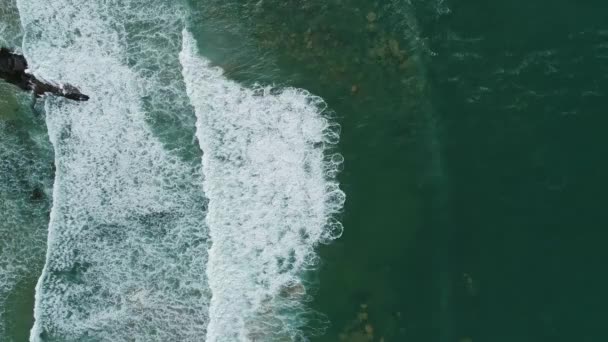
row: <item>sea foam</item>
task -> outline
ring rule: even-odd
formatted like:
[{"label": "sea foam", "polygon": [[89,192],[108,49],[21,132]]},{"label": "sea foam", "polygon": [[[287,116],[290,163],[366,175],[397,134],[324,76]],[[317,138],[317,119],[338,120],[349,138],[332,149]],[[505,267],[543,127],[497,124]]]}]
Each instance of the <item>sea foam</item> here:
[{"label": "sea foam", "polygon": [[[56,174],[45,267],[36,287],[35,322],[30,339],[36,341],[200,341],[206,334],[209,294],[204,268],[207,260],[207,232],[204,221],[205,205],[200,164],[187,162],[174,151],[169,151],[152,129],[153,121],[167,115],[187,116],[189,109],[183,106],[185,94],[179,87],[181,76],[177,67],[174,74],[161,71],[168,58],[177,61],[174,38],[180,39],[180,14],[177,6],[156,1],[55,1],[30,0],[18,2],[24,32],[24,51],[34,73],[41,78],[74,84],[91,97],[88,102],[76,103],[58,98],[47,98],[45,106],[49,137],[55,151]],[[163,93],[164,110],[157,110],[150,98]]]},{"label": "sea foam", "polygon": [[[29,102],[29,95],[19,94],[14,86],[1,82],[0,87],[0,211],[2,219],[0,221],[0,341],[13,342],[16,328],[31,309],[25,308],[26,299],[44,263],[48,219],[49,201],[45,193],[50,193],[52,156],[45,130],[34,128],[40,121],[32,125],[30,121],[37,121],[30,114],[25,104]],[[8,47],[19,50],[22,35],[17,7],[14,0],[0,0],[0,46]]]},{"label": "sea foam", "polygon": [[[296,340],[305,338],[300,328],[306,323],[307,284],[303,277],[317,263],[316,246],[340,236],[343,227],[333,218],[342,207],[345,198],[335,179],[343,157],[327,152],[337,143],[338,129],[325,118],[323,101],[303,90],[265,87],[245,88],[223,77],[221,72],[197,54],[193,36],[181,30],[183,14],[180,6],[159,1],[19,1],[18,5],[25,33],[24,51],[37,77],[75,84],[92,99],[82,104],[48,97],[45,107],[49,138],[55,150],[56,175],[49,229],[46,264],[36,290],[35,322],[30,339],[70,341],[211,341]],[[190,122],[190,102],[196,110],[198,140],[203,151],[203,164],[184,159],[183,151],[159,130],[159,122],[173,127]],[[178,76],[176,45],[183,42],[180,60],[183,74]]]},{"label": "sea foam", "polygon": [[18,12],[15,0],[0,0],[0,46],[20,49],[21,31]]},{"label": "sea foam", "polygon": [[206,270],[212,295],[206,341],[265,341],[306,339],[299,328],[306,323],[303,303],[308,297],[302,275],[316,265],[315,247],[321,242],[332,240],[341,234],[342,227],[333,217],[342,207],[345,197],[334,178],[343,157],[326,151],[337,142],[337,126],[329,122],[323,114],[325,105],[321,99],[302,90],[290,88],[281,89],[259,86],[251,90],[225,78],[221,69],[210,66],[209,62],[198,54],[195,40],[188,31],[184,31],[183,48],[180,57],[188,93],[197,115],[197,134],[203,154],[204,186],[209,205],[206,219],[212,241]]}]

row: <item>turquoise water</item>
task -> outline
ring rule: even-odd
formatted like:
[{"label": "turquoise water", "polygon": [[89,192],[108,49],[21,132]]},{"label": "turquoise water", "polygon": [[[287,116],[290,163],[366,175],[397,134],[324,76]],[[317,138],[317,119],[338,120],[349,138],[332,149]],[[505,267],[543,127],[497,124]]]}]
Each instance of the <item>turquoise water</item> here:
[{"label": "turquoise water", "polygon": [[602,272],[606,217],[603,209],[606,163],[602,161],[606,106],[608,39],[605,5],[595,0],[576,5],[566,1],[516,1],[492,4],[479,1],[289,1],[89,2],[85,4],[0,0],[0,42],[22,48],[37,75],[76,84],[93,99],[78,105],[50,98],[31,109],[29,97],[8,86],[0,87],[0,206],[5,218],[0,224],[0,341],[150,341],[470,341],[603,341],[606,279]]}]

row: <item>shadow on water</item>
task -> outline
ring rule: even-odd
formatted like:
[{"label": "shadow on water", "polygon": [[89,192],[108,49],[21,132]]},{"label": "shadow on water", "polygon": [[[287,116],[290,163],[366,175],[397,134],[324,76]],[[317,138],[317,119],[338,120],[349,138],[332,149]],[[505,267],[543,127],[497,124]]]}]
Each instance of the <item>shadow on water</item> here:
[{"label": "shadow on water", "polygon": [[[193,12],[192,25],[202,54],[224,69],[226,76],[245,84],[259,82],[300,87],[322,97],[328,104],[333,118],[342,126],[339,149],[345,160],[339,179],[347,198],[342,219],[345,229],[343,237],[319,249],[322,257],[320,272],[313,276],[319,284],[311,307],[327,315],[330,324],[309,327],[314,341],[362,341],[371,338],[375,341],[451,341],[450,312],[452,272],[446,264],[449,257],[449,210],[447,184],[441,159],[441,126],[434,114],[424,66],[430,52],[418,35],[415,8],[406,1],[388,1],[373,3],[352,0],[320,1],[264,1],[191,1]],[[324,330],[324,334],[312,333]]]}]

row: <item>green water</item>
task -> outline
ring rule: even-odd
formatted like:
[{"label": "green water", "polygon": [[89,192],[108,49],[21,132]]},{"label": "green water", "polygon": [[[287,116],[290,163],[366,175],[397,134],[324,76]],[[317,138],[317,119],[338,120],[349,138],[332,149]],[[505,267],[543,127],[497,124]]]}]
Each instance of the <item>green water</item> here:
[{"label": "green water", "polygon": [[2,272],[0,279],[0,341],[26,341],[33,321],[34,288],[43,266],[44,261],[52,179],[52,152],[49,148],[41,117],[32,112],[27,104],[29,96],[17,93],[16,89],[3,85],[0,88],[0,182],[0,210],[2,217],[0,224],[0,268]]},{"label": "green water", "polygon": [[[603,341],[608,333],[602,328],[608,297],[605,292],[608,279],[600,269],[607,255],[602,244],[608,236],[604,228],[607,224],[603,196],[608,185],[605,176],[608,165],[602,158],[607,141],[602,131],[608,122],[606,116],[606,37],[605,3],[589,1],[580,4],[566,1],[548,2],[515,1],[493,6],[462,2],[453,4],[453,15],[441,20],[430,31],[439,56],[433,66],[433,79],[446,134],[444,143],[451,184],[454,232],[451,245],[455,277],[465,271],[474,278],[477,294],[472,298],[455,292],[453,312],[458,334],[471,334],[475,340],[510,341]],[[460,37],[483,38],[477,42],[467,43],[446,39],[448,31]],[[481,56],[462,60],[448,56],[456,51],[466,52]],[[459,82],[449,82],[450,77],[459,77]]]},{"label": "green water", "polygon": [[[312,338],[319,341],[363,340],[372,328],[374,341],[601,341],[608,335],[601,326],[608,298],[604,292],[608,278],[602,274],[601,263],[607,257],[602,245],[606,241],[604,203],[606,164],[601,152],[606,147],[606,73],[608,25],[605,21],[606,6],[597,1],[580,4],[541,1],[490,3],[478,1],[416,2],[411,6],[396,2],[329,1],[275,2],[267,0],[236,15],[225,4],[223,23],[232,15],[244,20],[245,33],[222,31],[228,38],[218,42],[218,63],[228,57],[237,68],[232,76],[244,81],[261,79],[256,73],[263,69],[265,78],[306,88],[325,98],[342,126],[340,151],[346,159],[340,181],[348,197],[342,220],[346,228],[343,238],[321,250],[323,258],[314,308],[326,314],[331,322],[325,335]],[[247,63],[251,51],[271,55],[269,65]],[[396,41],[404,53],[392,51]]]},{"label": "green water", "polygon": [[[608,38],[607,6],[603,2],[533,1],[486,2],[482,1],[376,1],[341,0],[273,1],[192,1],[192,26],[203,54],[227,71],[228,76],[244,83],[265,82],[302,87],[323,98],[342,127],[339,151],[346,159],[339,181],[348,198],[341,219],[346,229],[342,238],[320,249],[321,258],[312,308],[325,314],[330,324],[313,323],[309,331],[325,326],[326,334],[310,336],[313,341],[495,341],[607,341],[608,333],[603,327],[608,308],[607,281],[602,265],[608,254],[603,244],[608,238],[605,204],[608,164],[602,157],[607,144]],[[24,318],[7,322],[16,341],[23,341],[29,329],[34,275],[11,300]],[[14,120],[14,113],[5,110],[0,120]],[[23,122],[18,127],[37,127]]]},{"label": "green water", "polygon": [[[341,186],[348,196],[342,219],[345,227],[344,237],[321,249],[322,261],[314,309],[326,314],[331,323],[325,336],[314,336],[313,340],[336,341],[342,333],[350,340],[364,337],[365,323],[371,324],[377,340],[402,340],[406,337],[421,341],[442,336],[439,328],[449,317],[437,296],[446,291],[448,279],[435,273],[438,268],[445,274],[443,245],[448,215],[444,212],[446,190],[438,187],[445,182],[436,118],[427,81],[425,59],[429,57],[426,47],[415,39],[418,34],[412,6],[396,2],[384,5],[353,1],[330,2],[318,1],[286,4],[265,0],[261,5],[251,2],[241,8],[230,2],[219,3],[209,15],[205,11],[206,3],[200,5],[204,22],[198,38],[202,52],[230,71],[229,75],[244,82],[259,81],[270,81],[304,88],[324,98],[342,128],[339,152],[345,157],[344,170],[340,177]],[[367,305],[368,322],[356,322],[361,303]],[[266,56],[261,63],[252,54]],[[366,17],[372,12],[377,18],[370,20]]]}]

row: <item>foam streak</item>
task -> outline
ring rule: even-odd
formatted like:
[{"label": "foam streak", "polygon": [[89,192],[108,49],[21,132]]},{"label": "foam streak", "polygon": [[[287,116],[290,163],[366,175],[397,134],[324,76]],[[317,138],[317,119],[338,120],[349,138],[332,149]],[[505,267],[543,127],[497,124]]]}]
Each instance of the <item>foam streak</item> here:
[{"label": "foam streak", "polygon": [[185,30],[180,58],[188,93],[197,115],[197,134],[203,153],[204,187],[210,202],[206,219],[212,241],[207,268],[207,273],[212,293],[207,341],[251,341],[296,340],[303,337],[298,328],[307,322],[302,320],[304,309],[302,301],[306,297],[302,274],[316,264],[314,247],[320,242],[331,240],[341,233],[341,226],[331,218],[343,206],[344,196],[333,178],[341,159],[340,155],[328,156],[325,149],[336,141],[336,130],[322,114],[324,102],[303,90],[288,88],[279,90],[263,87],[248,89],[224,78],[220,69],[211,67],[207,61],[198,55],[194,38]]},{"label": "foam streak", "polygon": [[[182,91],[171,83],[161,90],[156,80],[168,75],[150,72],[155,60],[177,59],[177,51],[170,50],[172,43],[175,23],[179,23],[179,13],[171,7],[163,8],[161,1],[57,1],[30,0],[17,2],[25,30],[24,49],[35,75],[78,85],[83,92],[91,95],[89,102],[76,104],[62,99],[47,98],[46,111],[49,136],[55,150],[56,175],[48,240],[46,264],[36,289],[35,322],[31,335],[31,341],[200,341],[206,332],[208,292],[204,269],[207,256],[204,201],[200,166],[187,163],[167,150],[151,130],[143,97],[161,92],[179,100]],[[142,67],[131,62],[134,56],[147,55],[152,64]],[[131,32],[139,28],[148,28],[151,34],[133,37]],[[183,109],[176,100],[176,113]],[[166,34],[158,36],[151,27]]]}]

